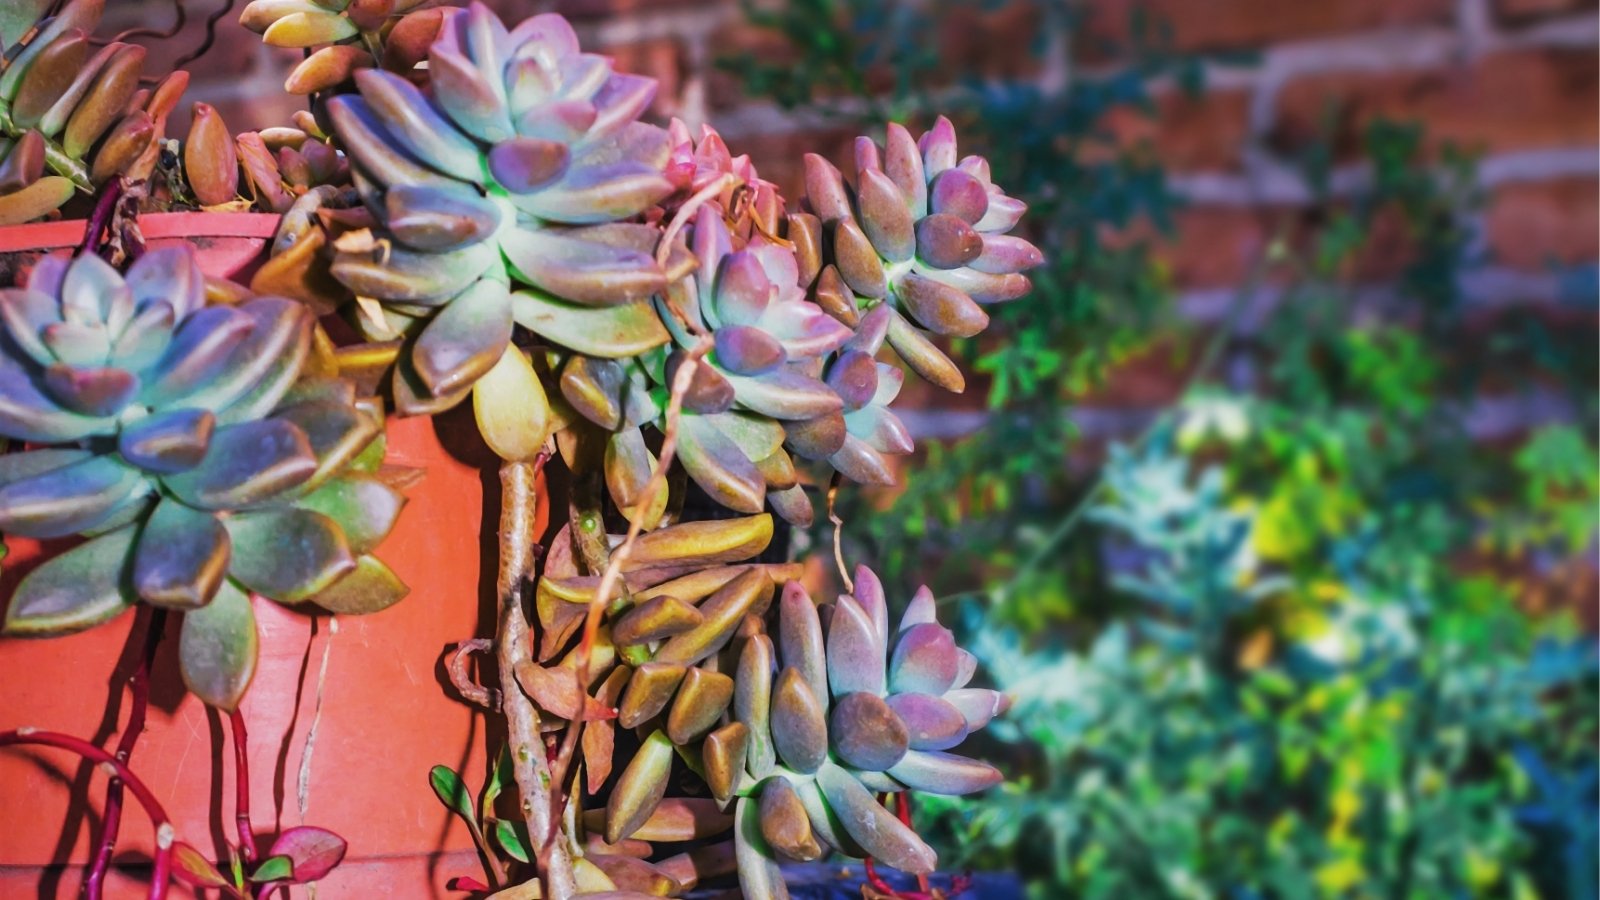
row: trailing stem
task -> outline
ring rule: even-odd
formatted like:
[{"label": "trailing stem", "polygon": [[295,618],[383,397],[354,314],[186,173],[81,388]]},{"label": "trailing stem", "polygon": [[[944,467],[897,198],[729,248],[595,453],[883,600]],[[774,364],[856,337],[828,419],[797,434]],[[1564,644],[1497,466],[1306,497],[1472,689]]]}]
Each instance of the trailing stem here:
[{"label": "trailing stem", "polygon": [[236,820],[241,856],[246,863],[253,864],[258,859],[257,848],[250,817],[250,788],[248,764],[248,735],[242,713],[236,708],[229,715],[235,754],[236,808]]},{"label": "trailing stem", "polygon": [[501,709],[506,721],[514,775],[517,784],[523,821],[539,849],[534,859],[545,899],[566,900],[577,892],[567,843],[557,840],[556,792],[541,737],[538,712],[517,682],[515,673],[519,665],[531,665],[531,635],[523,604],[524,585],[531,572],[533,557],[536,479],[546,457],[543,453],[534,462],[506,462],[501,465],[502,504],[499,537],[499,567],[497,585],[499,607],[496,649],[500,681]]},{"label": "trailing stem", "polygon": [[[166,610],[141,604],[136,612],[135,629],[143,628],[143,648],[135,669],[129,679],[130,707],[128,722],[119,740],[114,757],[126,765],[145,726],[149,694],[149,673],[166,624]],[[100,900],[119,832],[124,795],[123,781],[114,775],[108,782],[101,831],[96,846],[96,854],[85,877],[82,890],[87,900]]]},{"label": "trailing stem", "polygon": [[153,793],[126,765],[113,754],[85,740],[68,735],[29,728],[0,733],[0,746],[45,746],[65,750],[97,763],[111,776],[123,782],[150,818],[156,834],[156,846],[148,895],[149,900],[161,900],[165,898],[171,871],[175,831],[164,809]]}]

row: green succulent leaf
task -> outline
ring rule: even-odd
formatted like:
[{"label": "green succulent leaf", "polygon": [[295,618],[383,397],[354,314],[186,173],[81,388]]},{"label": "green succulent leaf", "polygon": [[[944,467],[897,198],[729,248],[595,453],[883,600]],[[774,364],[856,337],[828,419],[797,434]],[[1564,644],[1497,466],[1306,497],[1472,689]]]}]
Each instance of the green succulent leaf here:
[{"label": "green succulent leaf", "polygon": [[126,527],[94,539],[45,562],[23,579],[12,598],[6,614],[5,632],[14,635],[55,635],[81,631],[109,620],[130,607],[135,599],[129,575],[129,564],[138,529]]},{"label": "green succulent leaf", "polygon": [[332,518],[307,509],[292,508],[236,513],[224,521],[233,547],[229,574],[249,590],[281,602],[295,603],[313,596],[355,570],[357,564],[343,533]]},{"label": "green succulent leaf", "polygon": [[224,580],[210,604],[184,614],[179,647],[180,668],[185,684],[208,705],[230,712],[237,708],[254,675],[257,661],[259,637],[249,596],[231,582]]}]

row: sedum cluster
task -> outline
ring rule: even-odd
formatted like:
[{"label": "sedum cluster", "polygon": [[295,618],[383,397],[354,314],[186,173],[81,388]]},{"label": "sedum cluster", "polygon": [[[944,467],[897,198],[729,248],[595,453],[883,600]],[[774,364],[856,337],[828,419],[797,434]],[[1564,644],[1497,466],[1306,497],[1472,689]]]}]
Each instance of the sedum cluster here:
[{"label": "sedum cluster", "polygon": [[7,607],[5,631],[16,635],[52,635],[93,628],[141,602],[184,613],[180,653],[185,681],[205,701],[231,710],[253,674],[257,639],[249,595],[355,614],[385,608],[405,595],[405,586],[370,552],[392,527],[405,500],[383,471],[382,409],[336,376],[329,357],[314,351],[313,318],[304,306],[284,298],[251,296],[208,305],[207,284],[192,250],[185,247],[147,252],[121,273],[94,254],[40,260],[24,287],[0,293],[0,434],[28,447],[0,456],[0,532],[37,539],[80,538],[81,542],[41,564],[21,581]]}]

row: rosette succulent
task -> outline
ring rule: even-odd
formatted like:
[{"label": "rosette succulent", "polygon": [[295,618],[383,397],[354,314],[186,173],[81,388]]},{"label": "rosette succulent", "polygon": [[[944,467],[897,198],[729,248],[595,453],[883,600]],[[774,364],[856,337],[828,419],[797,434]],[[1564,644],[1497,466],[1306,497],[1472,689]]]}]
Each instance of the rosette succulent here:
[{"label": "rosette succulent", "polygon": [[0,224],[25,222],[53,212],[79,192],[85,192],[114,175],[146,178],[155,166],[165,122],[187,85],[187,73],[175,72],[149,91],[139,91],[146,49],[119,41],[96,43],[90,36],[103,11],[103,0],[71,0],[54,16],[37,22],[25,43],[21,33],[2,34],[8,63],[0,75]]},{"label": "rosette succulent", "polygon": [[[976,669],[976,659],[956,646],[951,632],[937,623],[933,596],[924,587],[910,602],[896,630],[891,634],[882,585],[869,568],[858,567],[853,594],[842,596],[823,614],[797,582],[785,585],[776,615],[776,640],[757,630],[746,635],[730,675],[707,671],[694,681],[691,709],[680,711],[694,668],[688,671],[673,708],[618,778],[603,818],[606,841],[614,843],[664,826],[659,810],[671,770],[674,745],[683,747],[719,804],[732,805],[739,873],[745,897],[786,897],[777,859],[812,860],[831,850],[858,857],[869,856],[909,872],[930,872],[935,864],[934,852],[875,797],[875,793],[909,790],[960,795],[994,786],[1002,777],[991,765],[947,752],[1008,707],[1003,694],[967,686]],[[702,825],[717,817],[701,815]]]},{"label": "rosette succulent", "polygon": [[[380,227],[371,241],[342,241],[331,271],[362,301],[361,323],[372,339],[408,338],[393,377],[394,397],[403,413],[433,411],[453,405],[503,360],[522,367],[508,350],[515,322],[562,347],[594,357],[625,359],[669,340],[648,301],[693,264],[684,252],[669,256],[665,266],[656,259],[659,228],[627,222],[673,190],[663,173],[671,149],[664,129],[635,121],[655,94],[653,80],[613,72],[608,58],[580,52],[572,27],[560,15],[537,15],[509,31],[485,6],[476,3],[466,10],[447,10],[428,52],[424,88],[392,72],[366,68],[354,74],[359,93],[334,97],[326,107],[334,136],[351,161],[353,180]],[[527,393],[494,388],[494,404],[543,420]],[[512,294],[513,281],[530,289]]]},{"label": "rosette succulent", "polygon": [[313,353],[313,319],[306,307],[278,297],[251,297],[235,305],[206,306],[206,283],[193,252],[186,247],[146,252],[122,274],[95,255],[41,259],[24,288],[0,292],[0,434],[32,448],[0,456],[0,532],[38,539],[81,537],[87,540],[49,559],[21,581],[7,609],[5,631],[22,636],[59,634],[94,627],[140,602],[185,612],[180,652],[188,686],[211,704],[232,709],[248,684],[254,667],[256,636],[249,594],[289,604],[312,602],[335,612],[365,612],[385,607],[403,597],[406,587],[370,552],[393,526],[404,500],[376,469],[383,456],[381,408],[356,400],[352,386],[329,375],[332,364]]},{"label": "rosette succulent", "polygon": [[988,162],[974,155],[957,160],[955,128],[942,116],[918,142],[901,125],[889,124],[885,148],[863,136],[856,143],[854,186],[847,185],[838,169],[817,154],[806,155],[806,202],[827,229],[827,265],[815,286],[819,302],[847,324],[854,325],[861,311],[881,304],[890,307],[886,339],[907,364],[921,376],[947,390],[962,391],[965,378],[927,334],[969,338],[988,326],[987,304],[1014,299],[1030,290],[1030,280],[1021,273],[1043,261],[1038,249],[1022,238],[1008,235],[1026,209],[991,182]]},{"label": "rosette succulent", "polygon": [[[684,403],[687,411],[680,423],[680,460],[691,478],[723,506],[746,512],[762,510],[766,497],[782,492],[799,493],[794,465],[781,445],[785,432],[766,423],[812,419],[840,412],[844,404],[831,387],[811,374],[813,364],[851,339],[851,331],[806,298],[795,251],[757,234],[737,248],[719,209],[709,203],[698,211],[690,244],[699,265],[695,274],[673,286],[662,305],[673,301],[693,328],[710,334],[715,345]],[[679,324],[677,316],[663,309],[663,318],[682,354],[699,342],[697,336]],[[766,430],[771,440],[739,440],[737,424],[724,415],[731,409],[755,421],[746,430]],[[792,518],[793,506],[774,496],[774,507]]]}]

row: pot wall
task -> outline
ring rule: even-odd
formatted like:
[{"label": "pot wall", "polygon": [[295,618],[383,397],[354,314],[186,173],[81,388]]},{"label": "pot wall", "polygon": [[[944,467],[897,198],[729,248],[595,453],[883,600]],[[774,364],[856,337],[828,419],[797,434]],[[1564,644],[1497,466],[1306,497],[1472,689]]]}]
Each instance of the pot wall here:
[{"label": "pot wall", "polygon": [[[274,831],[303,823],[331,828],[351,842],[346,862],[322,884],[325,896],[445,897],[444,881],[459,874],[479,875],[468,831],[434,798],[426,774],[435,763],[465,768],[468,785],[482,784],[484,717],[452,697],[440,658],[445,648],[468,636],[492,633],[494,518],[484,531],[483,483],[498,491],[494,460],[478,438],[468,409],[437,419],[390,420],[389,463],[426,469],[395,531],[377,553],[411,586],[411,596],[388,610],[368,617],[316,618],[256,599],[262,656],[243,710],[251,736],[252,822],[264,848]],[[60,750],[0,749],[0,897],[73,897],[104,799],[104,777]],[[126,679],[133,666],[124,651],[134,617],[129,612],[106,625],[69,637],[40,640],[0,639],[0,730],[25,726],[67,732],[113,748],[127,714]],[[181,838],[217,860],[235,836],[231,752],[224,721],[184,691],[175,663],[179,619],[173,616],[153,674],[152,700],[146,729],[130,764],[164,802]],[[276,224],[276,216],[189,213],[140,217],[149,243],[186,240],[199,247],[207,274],[243,277],[255,266]],[[0,285],[31,266],[41,248],[64,254],[81,239],[82,223],[57,222],[0,229]],[[139,806],[126,803],[117,861],[147,862],[153,834]],[[0,573],[0,606],[48,546],[13,538]],[[328,663],[302,818],[298,785],[317,704],[323,659]],[[107,896],[144,897],[143,881],[115,878]],[[117,715],[106,718],[108,695]]]}]

